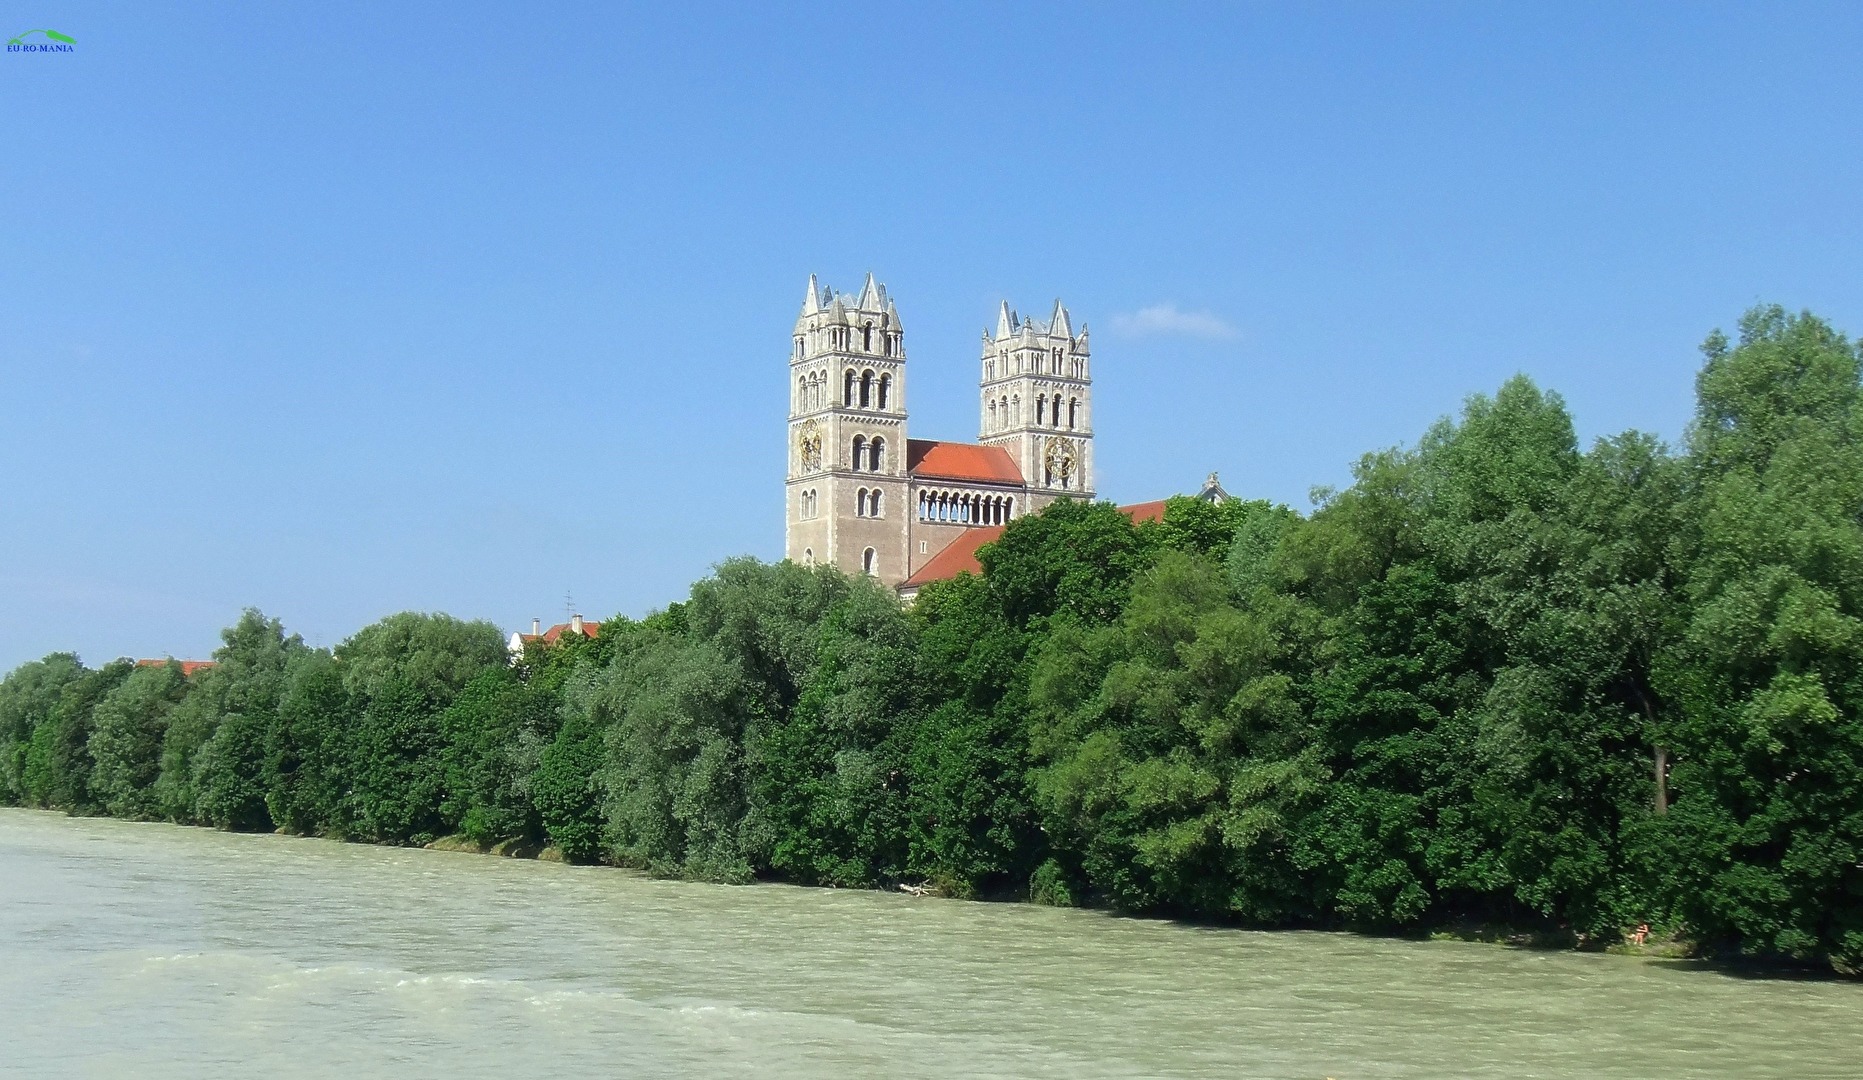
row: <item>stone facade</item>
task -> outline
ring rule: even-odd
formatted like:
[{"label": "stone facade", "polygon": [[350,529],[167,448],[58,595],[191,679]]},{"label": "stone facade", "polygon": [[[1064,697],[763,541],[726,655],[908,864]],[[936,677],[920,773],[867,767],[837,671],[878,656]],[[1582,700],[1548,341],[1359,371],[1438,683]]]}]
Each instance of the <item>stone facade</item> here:
[{"label": "stone facade", "polygon": [[1021,318],[1003,303],[995,331],[983,332],[980,390],[980,443],[909,439],[907,430],[906,355],[899,313],[886,290],[869,275],[858,296],[837,292],[811,279],[792,335],[786,495],[786,557],[799,562],[832,564],[847,573],[868,573],[900,589],[947,547],[976,530],[994,528],[1061,497],[1093,498],[1090,360],[1086,327],[1074,334],[1069,314],[1058,300],[1047,322]]}]

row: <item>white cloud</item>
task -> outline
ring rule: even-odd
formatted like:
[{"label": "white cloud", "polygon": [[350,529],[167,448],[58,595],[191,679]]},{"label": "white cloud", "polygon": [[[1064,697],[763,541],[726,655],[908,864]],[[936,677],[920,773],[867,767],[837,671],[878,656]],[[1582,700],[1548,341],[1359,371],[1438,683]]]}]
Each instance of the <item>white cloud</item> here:
[{"label": "white cloud", "polygon": [[1113,315],[1112,330],[1123,335],[1138,337],[1175,335],[1213,340],[1230,340],[1239,336],[1239,330],[1219,316],[1207,311],[1183,311],[1170,302],[1143,307],[1134,313]]}]

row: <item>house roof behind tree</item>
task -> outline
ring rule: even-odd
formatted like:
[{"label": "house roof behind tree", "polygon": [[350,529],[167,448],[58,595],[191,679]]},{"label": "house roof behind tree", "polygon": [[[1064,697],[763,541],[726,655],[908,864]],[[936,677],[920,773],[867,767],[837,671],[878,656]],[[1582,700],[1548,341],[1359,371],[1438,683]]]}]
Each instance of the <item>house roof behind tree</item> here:
[{"label": "house roof behind tree", "polygon": [[184,677],[190,677],[199,671],[215,667],[217,662],[209,660],[176,660],[170,658],[137,659],[136,664],[140,667],[155,667],[164,666],[170,663],[178,663],[181,667]]},{"label": "house roof behind tree", "polygon": [[[902,595],[911,598],[925,585],[937,581],[950,580],[964,573],[981,575],[983,570],[978,554],[982,546],[1001,538],[1007,526],[966,529],[899,587]],[[1162,522],[1166,511],[1167,501],[1160,500],[1122,506],[1118,508],[1135,523]]]}]

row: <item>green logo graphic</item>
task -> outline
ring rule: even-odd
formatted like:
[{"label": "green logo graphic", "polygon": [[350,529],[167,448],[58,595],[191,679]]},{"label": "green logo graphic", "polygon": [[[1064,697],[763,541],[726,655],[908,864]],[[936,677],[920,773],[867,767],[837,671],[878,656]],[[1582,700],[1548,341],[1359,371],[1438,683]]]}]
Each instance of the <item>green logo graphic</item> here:
[{"label": "green logo graphic", "polygon": [[[9,40],[6,45],[7,52],[72,52],[76,43],[74,38],[54,30],[46,29],[35,29],[26,31]],[[42,35],[41,40],[34,41],[30,40],[35,35]]]}]

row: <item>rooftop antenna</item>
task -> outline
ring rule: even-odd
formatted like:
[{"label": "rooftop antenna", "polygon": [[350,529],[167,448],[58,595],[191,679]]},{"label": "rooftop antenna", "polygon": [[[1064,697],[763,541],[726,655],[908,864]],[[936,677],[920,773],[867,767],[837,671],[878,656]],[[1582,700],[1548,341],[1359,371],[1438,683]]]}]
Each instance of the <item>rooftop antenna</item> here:
[{"label": "rooftop antenna", "polygon": [[569,590],[565,591],[565,615],[566,619],[572,617],[576,612],[573,596]]}]

